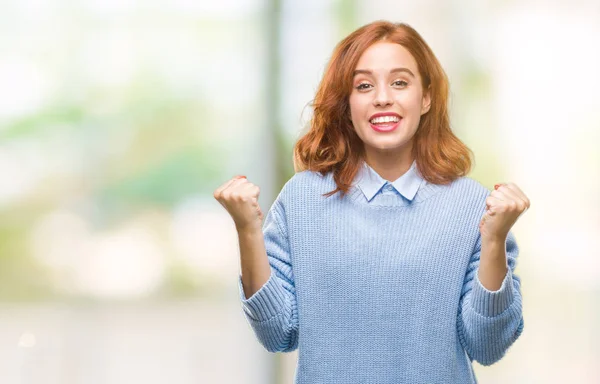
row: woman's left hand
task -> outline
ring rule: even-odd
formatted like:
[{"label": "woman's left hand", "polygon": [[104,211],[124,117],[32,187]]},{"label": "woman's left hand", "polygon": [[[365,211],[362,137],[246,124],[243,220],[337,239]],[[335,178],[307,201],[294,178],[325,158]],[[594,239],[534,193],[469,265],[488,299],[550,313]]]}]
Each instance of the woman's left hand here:
[{"label": "woman's left hand", "polygon": [[522,192],[518,186],[513,183],[496,184],[495,189],[486,200],[486,211],[483,216],[479,226],[483,242],[487,240],[504,242],[510,230],[519,217],[530,207],[530,202],[526,195]]}]

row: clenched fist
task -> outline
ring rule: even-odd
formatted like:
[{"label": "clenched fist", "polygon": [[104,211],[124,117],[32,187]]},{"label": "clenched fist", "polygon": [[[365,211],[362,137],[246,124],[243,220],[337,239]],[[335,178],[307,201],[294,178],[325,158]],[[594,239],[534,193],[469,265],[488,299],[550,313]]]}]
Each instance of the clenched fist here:
[{"label": "clenched fist", "polygon": [[246,176],[236,176],[215,190],[214,197],[226,209],[233,219],[238,231],[261,229],[262,224],[263,214],[258,203],[258,199],[260,191],[259,187],[247,181]]},{"label": "clenched fist", "polygon": [[507,183],[505,184],[499,184],[495,185],[495,189],[486,200],[486,210],[480,223],[480,232],[483,239],[497,239],[503,241],[505,240],[511,228],[522,214],[530,207],[530,202],[528,198],[515,183]]}]

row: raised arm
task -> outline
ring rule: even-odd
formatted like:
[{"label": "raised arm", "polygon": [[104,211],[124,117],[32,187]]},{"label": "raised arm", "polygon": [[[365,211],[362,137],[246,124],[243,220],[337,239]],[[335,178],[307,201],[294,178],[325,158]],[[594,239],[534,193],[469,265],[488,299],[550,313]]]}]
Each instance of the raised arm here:
[{"label": "raised arm", "polygon": [[238,281],[243,310],[260,343],[270,352],[288,352],[297,348],[298,322],[294,282],[283,207],[278,199],[267,214],[262,230],[260,224],[262,220],[262,213],[258,204],[259,188],[243,179],[238,178],[230,181],[215,191],[215,197],[230,213],[236,224],[239,240],[241,260],[241,274]]},{"label": "raised arm", "polygon": [[481,256],[481,241],[478,241],[472,257],[464,280],[457,321],[457,330],[461,344],[471,359],[475,360],[484,365],[490,365],[501,359],[509,348],[517,339],[523,331],[522,299],[520,288],[520,280],[513,272],[515,268],[518,248],[513,235],[509,234],[506,244],[507,271],[498,290],[491,291],[484,287],[479,277]]},{"label": "raised arm", "polygon": [[494,191],[486,197],[486,209],[479,226],[480,233],[467,270],[460,301],[457,327],[459,338],[468,355],[484,365],[491,365],[502,357],[523,331],[522,298],[520,288],[520,280],[514,273],[518,249],[515,239],[510,230],[518,219],[530,206],[529,198],[514,183],[496,184]]}]

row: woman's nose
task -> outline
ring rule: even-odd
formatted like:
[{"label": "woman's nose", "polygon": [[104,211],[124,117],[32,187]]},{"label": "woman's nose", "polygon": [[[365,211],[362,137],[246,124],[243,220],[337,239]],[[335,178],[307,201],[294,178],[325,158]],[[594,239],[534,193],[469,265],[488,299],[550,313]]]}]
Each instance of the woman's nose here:
[{"label": "woman's nose", "polygon": [[375,97],[373,101],[374,106],[380,106],[378,107],[392,105],[393,101],[388,90],[384,87],[380,87],[375,93]]}]

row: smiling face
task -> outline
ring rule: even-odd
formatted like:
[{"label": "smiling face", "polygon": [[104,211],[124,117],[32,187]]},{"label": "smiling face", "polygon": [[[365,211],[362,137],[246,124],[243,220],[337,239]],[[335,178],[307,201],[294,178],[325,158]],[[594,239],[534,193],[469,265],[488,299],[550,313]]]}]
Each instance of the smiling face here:
[{"label": "smiling face", "polygon": [[430,106],[429,92],[424,93],[422,82],[415,59],[402,45],[388,42],[379,42],[370,46],[361,56],[354,71],[353,86],[349,99],[351,118],[355,131],[364,144],[367,159],[380,154],[392,151],[411,151],[414,135],[419,125],[421,115],[427,112]]}]

